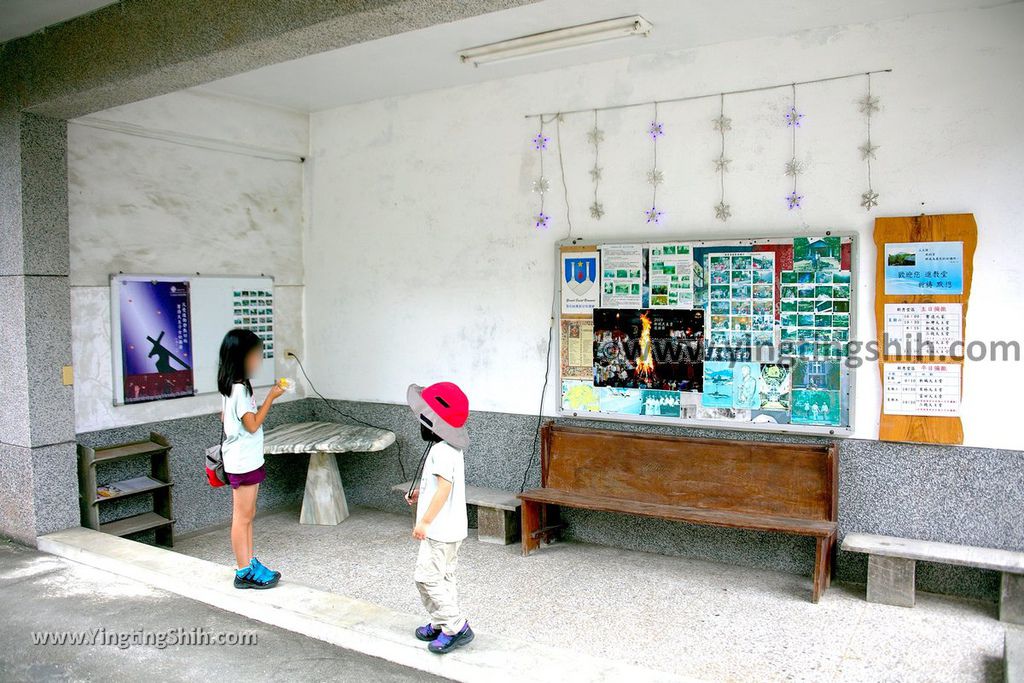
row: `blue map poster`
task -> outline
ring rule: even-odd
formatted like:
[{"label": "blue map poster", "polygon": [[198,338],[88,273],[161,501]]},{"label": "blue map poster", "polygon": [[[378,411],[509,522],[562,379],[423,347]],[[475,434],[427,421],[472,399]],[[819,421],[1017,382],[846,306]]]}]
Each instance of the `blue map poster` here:
[{"label": "blue map poster", "polygon": [[121,283],[119,297],[124,393],[125,404],[195,395],[191,339],[190,284],[186,281],[126,280]]},{"label": "blue map poster", "polygon": [[885,245],[885,295],[961,295],[963,291],[963,242],[918,242],[914,243],[891,243]]}]

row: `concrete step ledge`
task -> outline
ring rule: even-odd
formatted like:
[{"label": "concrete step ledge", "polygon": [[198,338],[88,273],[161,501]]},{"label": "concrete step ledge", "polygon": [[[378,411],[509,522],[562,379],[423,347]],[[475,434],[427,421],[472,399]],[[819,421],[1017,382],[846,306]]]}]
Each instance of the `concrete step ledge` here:
[{"label": "concrete step ledge", "polygon": [[245,617],[428,673],[460,681],[679,681],[684,679],[636,666],[592,657],[575,652],[478,632],[472,645],[441,657],[425,651],[425,646],[411,636],[421,619],[360,600],[286,581],[271,590],[262,591],[233,589],[228,568],[208,561],[83,528],[73,528],[37,538],[40,550],[141,582]]}]

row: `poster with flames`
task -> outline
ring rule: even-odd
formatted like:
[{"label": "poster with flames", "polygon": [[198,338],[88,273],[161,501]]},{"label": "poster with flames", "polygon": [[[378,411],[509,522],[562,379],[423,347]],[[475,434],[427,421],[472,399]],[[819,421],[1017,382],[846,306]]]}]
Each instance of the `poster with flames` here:
[{"label": "poster with flames", "polygon": [[668,391],[702,391],[703,379],[703,346],[704,312],[700,310],[634,309],[594,309],[594,387],[632,388]]},{"label": "poster with flames", "polygon": [[192,365],[190,287],[188,281],[126,280],[121,283],[119,303],[124,392],[124,402],[128,404],[194,395],[195,391]]}]

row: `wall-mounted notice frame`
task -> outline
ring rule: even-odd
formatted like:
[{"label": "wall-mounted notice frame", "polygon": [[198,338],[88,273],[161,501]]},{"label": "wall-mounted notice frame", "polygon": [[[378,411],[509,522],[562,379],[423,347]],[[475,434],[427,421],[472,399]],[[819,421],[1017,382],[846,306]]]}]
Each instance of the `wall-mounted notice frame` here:
[{"label": "wall-mounted notice frame", "polygon": [[234,327],[250,329],[264,340],[264,361],[261,371],[253,380],[253,386],[268,386],[274,383],[274,279],[266,276],[230,276],[118,274],[111,276],[111,340],[114,404],[119,405],[169,399],[217,392],[216,379],[219,347],[224,335]]},{"label": "wall-mounted notice frame", "polygon": [[[848,342],[856,338],[857,235],[824,230],[809,236],[708,240],[665,234],[649,240],[568,240],[556,245],[558,299],[563,302],[559,333],[558,415],[589,419],[849,437],[854,429],[854,376],[847,362]],[[597,258],[599,301],[588,312],[566,310],[567,288],[575,279],[566,261],[583,254]],[[587,378],[581,364],[581,331],[593,329],[592,374]]]},{"label": "wall-mounted notice frame", "polygon": [[878,436],[882,440],[950,444],[963,443],[963,427],[959,417],[966,318],[973,274],[973,257],[977,244],[977,225],[972,214],[877,218],[875,222],[874,239],[877,250],[875,312],[880,355],[879,366],[883,388]]}]

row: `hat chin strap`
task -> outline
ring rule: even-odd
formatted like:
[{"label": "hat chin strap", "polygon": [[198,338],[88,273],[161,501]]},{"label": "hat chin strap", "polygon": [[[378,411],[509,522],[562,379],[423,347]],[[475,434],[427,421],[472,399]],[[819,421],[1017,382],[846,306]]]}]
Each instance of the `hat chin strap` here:
[{"label": "hat chin strap", "polygon": [[407,498],[411,498],[413,491],[418,488],[425,463],[427,457],[430,449],[435,443],[431,442],[426,445],[426,446],[420,459],[409,489],[406,495]]}]

